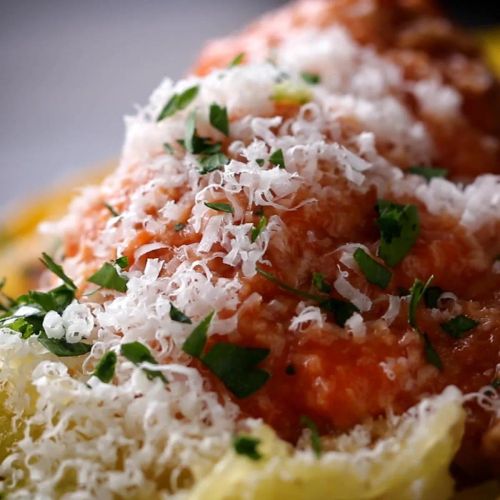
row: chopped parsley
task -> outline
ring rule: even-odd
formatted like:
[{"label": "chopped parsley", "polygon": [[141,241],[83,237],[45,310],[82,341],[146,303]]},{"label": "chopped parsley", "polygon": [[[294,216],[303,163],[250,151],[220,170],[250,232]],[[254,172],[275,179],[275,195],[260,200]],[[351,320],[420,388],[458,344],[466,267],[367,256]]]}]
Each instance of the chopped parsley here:
[{"label": "chopped parsley", "polygon": [[429,181],[433,178],[443,178],[447,176],[449,170],[442,168],[438,168],[422,166],[411,166],[408,170],[409,173],[420,176],[424,178]]},{"label": "chopped parsley", "polygon": [[164,143],[163,146],[165,152],[169,154],[174,154],[174,150],[172,146],[168,143]]},{"label": "chopped parsley", "polygon": [[365,251],[361,248],[357,248],[353,255],[354,259],[369,283],[376,285],[383,289],[386,289],[392,277],[392,272],[375,260]]},{"label": "chopped parsley", "polygon": [[104,207],[110,212],[113,217],[119,217],[120,214],[108,203],[103,203]]},{"label": "chopped parsley", "polygon": [[201,357],[207,341],[207,333],[215,313],[216,312],[211,312],[208,316],[204,318],[198,326],[194,329],[190,335],[183,344],[182,348],[184,352],[196,358],[200,358]]},{"label": "chopped parsley", "polygon": [[440,287],[436,286],[428,286],[424,293],[424,302],[427,308],[431,308],[433,309],[438,308],[439,303],[438,302],[440,297],[444,291]]},{"label": "chopped parsley", "polygon": [[115,264],[118,265],[119,268],[123,270],[129,267],[129,260],[127,256],[123,256],[115,260]]},{"label": "chopped parsley", "polygon": [[350,302],[339,299],[313,294],[293,287],[289,285],[270,273],[259,268],[257,268],[257,273],[275,284],[282,289],[302,298],[303,298],[317,302],[319,307],[325,311],[332,313],[334,315],[335,321],[339,326],[343,327],[348,319],[356,312],[360,312],[358,308]]},{"label": "chopped parsley", "polygon": [[219,106],[217,103],[212,103],[209,110],[209,120],[211,125],[222,133],[227,136],[229,135],[229,121],[228,117],[227,108]]},{"label": "chopped parsley", "polygon": [[211,372],[215,374],[230,391],[238,398],[248,397],[259,389],[266,383],[270,375],[256,366],[268,356],[270,350],[260,348],[244,347],[222,342],[213,345],[207,353],[203,353],[207,342],[207,333],[214,314],[213,311],[196,327],[184,343],[182,348],[184,352],[200,360]]},{"label": "chopped parsley", "polygon": [[[114,265],[108,262],[104,263],[100,269],[94,274],[88,278],[88,282],[95,284],[104,288],[124,293],[127,291],[127,278],[121,275],[116,268],[116,265],[123,269],[120,264],[116,261]],[[119,262],[123,265],[125,261]]]},{"label": "chopped parsley", "polygon": [[42,255],[41,262],[54,274],[58,277],[71,289],[75,291],[77,290],[75,283],[67,276],[62,267],[56,263],[45,251]]},{"label": "chopped parsley", "polygon": [[[143,344],[137,341],[121,345],[121,354],[127,359],[137,366],[141,366],[143,363],[158,364],[148,348]],[[149,380],[153,380],[155,378],[160,378],[163,382],[167,383],[167,380],[163,374],[159,371],[143,368],[143,370],[146,374]]]},{"label": "chopped parsley", "polygon": [[416,313],[418,306],[428,287],[434,276],[431,276],[426,283],[424,283],[416,278],[411,288],[410,293],[410,297],[408,317],[408,322],[413,328],[417,329]]},{"label": "chopped parsley", "polygon": [[101,382],[105,383],[109,383],[113,379],[117,362],[117,357],[116,353],[112,351],[108,351],[100,360],[96,366],[93,376],[97,377]]},{"label": "chopped parsley", "polygon": [[233,214],[234,212],[233,206],[227,203],[211,202],[204,202],[205,206],[212,209],[216,211],[222,212],[229,213]]},{"label": "chopped parsley", "polygon": [[156,121],[159,122],[181,110],[186,108],[195,98],[198,94],[199,88],[198,86],[194,86],[187,89],[179,94],[174,94],[170,99],[165,105],[158,116]]},{"label": "chopped parsley", "polygon": [[212,371],[236,397],[242,399],[249,396],[258,390],[267,382],[270,377],[269,373],[256,366],[266,359],[270,351],[264,348],[243,347],[225,342],[221,342],[214,345],[207,354],[203,355],[201,359],[204,365]]},{"label": "chopped parsley", "polygon": [[479,325],[480,323],[465,315],[458,315],[450,320],[440,324],[441,328],[451,337],[455,339],[460,339],[466,336],[467,332],[473,329]]},{"label": "chopped parsley", "polygon": [[441,371],[443,367],[442,361],[438,353],[434,347],[427,333],[421,331],[417,325],[416,314],[417,308],[429,285],[433,278],[433,275],[425,283],[417,279],[416,279],[410,291],[410,298],[408,318],[408,322],[420,336],[423,342],[424,354],[427,362],[433,365]]},{"label": "chopped parsley", "polygon": [[174,304],[170,302],[170,314],[169,312],[170,317],[173,321],[185,324],[192,324],[192,322],[190,318],[184,313],[180,310],[174,306]]},{"label": "chopped parsley", "polygon": [[176,223],[174,227],[174,231],[177,232],[179,232],[183,230],[186,226],[186,224],[184,223]]},{"label": "chopped parsley", "polygon": [[5,327],[20,334],[24,340],[34,335],[40,344],[53,354],[60,357],[81,356],[91,351],[91,345],[82,342],[70,343],[63,339],[48,338],[43,326],[44,318],[48,312],[54,311],[61,315],[74,300],[77,287],[74,283],[64,272],[61,266],[55,263],[51,257],[44,253],[41,260],[47,268],[62,280],[63,284],[47,292],[31,291],[15,300],[8,298],[8,306],[3,307],[3,313],[0,317],[0,327]]},{"label": "chopped parsley", "polygon": [[223,169],[224,167],[229,161],[228,157],[224,154],[219,152],[208,156],[203,157],[200,161],[200,166],[199,173],[202,175],[213,172],[214,171]]},{"label": "chopped parsley", "polygon": [[377,221],[381,235],[381,240],[379,250],[379,256],[384,260],[386,264],[392,267],[400,263],[409,252],[415,243],[418,237],[420,229],[418,211],[416,206],[411,204],[401,205],[385,200],[379,200],[377,204],[377,210],[379,215]]},{"label": "chopped parsley", "polygon": [[270,163],[283,169],[286,168],[284,157],[282,149],[278,149],[271,154],[269,158]]},{"label": "chopped parsley", "polygon": [[313,287],[317,289],[320,292],[328,294],[332,291],[332,286],[327,283],[323,274],[318,272],[314,272],[312,277],[312,281]]},{"label": "chopped parsley", "polygon": [[245,456],[250,459],[256,461],[260,460],[262,458],[262,454],[258,451],[258,447],[261,443],[260,439],[249,436],[240,435],[234,437],[233,442],[233,448],[235,452],[239,455]]},{"label": "chopped parsley", "polygon": [[302,72],[301,74],[301,78],[307,83],[313,85],[319,84],[321,80],[320,76],[318,74],[309,72]]},{"label": "chopped parsley", "polygon": [[265,215],[261,215],[258,222],[252,229],[251,232],[251,241],[252,243],[256,241],[262,232],[266,227],[268,223],[268,219]]},{"label": "chopped parsley", "polygon": [[201,137],[197,134],[196,127],[196,110],[193,110],[189,115],[186,121],[185,128],[185,135],[184,140],[179,142],[187,151],[193,154],[211,155],[220,152],[221,144],[213,142],[209,139]]},{"label": "chopped parsley", "polygon": [[286,366],[285,371],[285,373],[288,375],[292,376],[296,374],[296,370],[295,366],[291,363],[290,363]]},{"label": "chopped parsley", "polygon": [[500,389],[500,377],[498,377],[494,379],[493,380],[490,384],[494,389]]},{"label": "chopped parsley", "polygon": [[265,160],[260,158],[255,160],[258,165],[258,166],[262,167],[265,163]]},{"label": "chopped parsley", "polygon": [[322,446],[319,431],[317,426],[315,422],[310,418],[306,416],[300,416],[300,422],[303,427],[309,430],[310,434],[311,446],[317,458],[320,458],[322,451]]},{"label": "chopped parsley", "polygon": [[238,54],[230,61],[229,65],[228,63],[228,68],[231,68],[242,64],[246,53],[242,52]]}]

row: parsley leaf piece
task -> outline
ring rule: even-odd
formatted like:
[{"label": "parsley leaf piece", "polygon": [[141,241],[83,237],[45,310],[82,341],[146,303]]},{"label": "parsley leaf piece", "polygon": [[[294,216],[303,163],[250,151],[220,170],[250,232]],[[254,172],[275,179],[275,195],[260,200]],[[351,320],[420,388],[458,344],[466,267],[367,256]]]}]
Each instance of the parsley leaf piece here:
[{"label": "parsley leaf piece", "polygon": [[120,214],[108,203],[103,203],[104,207],[110,212],[113,217],[119,217]]},{"label": "parsley leaf piece", "polygon": [[424,178],[429,181],[433,178],[443,178],[447,176],[449,170],[442,168],[438,168],[422,166],[411,166],[408,170],[409,173],[420,176]]},{"label": "parsley leaf piece", "polygon": [[185,128],[185,135],[184,140],[179,142],[187,151],[193,154],[203,154],[208,155],[220,152],[221,146],[219,143],[214,143],[210,140],[199,136],[196,130],[196,110],[193,110],[189,115],[186,121]]},{"label": "parsley leaf piece", "polygon": [[227,203],[211,202],[204,202],[205,206],[212,209],[216,211],[222,212],[229,213],[233,214],[234,212],[233,206]]},{"label": "parsley leaf piece", "polygon": [[323,274],[318,272],[314,272],[312,278],[312,283],[314,287],[315,288],[319,291],[323,293],[330,293],[332,290],[332,286],[327,283]]},{"label": "parsley leaf piece", "polygon": [[101,382],[105,383],[109,383],[113,379],[117,362],[117,357],[116,353],[112,351],[108,351],[100,360],[96,366],[93,376],[97,377]]},{"label": "parsley leaf piece", "polygon": [[278,149],[271,154],[269,158],[270,163],[283,169],[286,168],[285,163],[284,157],[282,149]]},{"label": "parsley leaf piece", "polygon": [[227,108],[219,106],[217,103],[212,103],[209,110],[209,120],[211,125],[222,133],[227,136],[229,135],[229,121],[228,117]]},{"label": "parsley leaf piece", "polygon": [[165,152],[172,155],[173,153],[174,155],[174,150],[172,146],[168,143],[164,143],[163,146]]},{"label": "parsley leaf piece", "polygon": [[238,54],[237,54],[228,65],[228,68],[231,68],[242,64],[243,61],[246,53],[242,52]]},{"label": "parsley leaf piece", "polygon": [[204,318],[201,322],[192,332],[183,344],[182,349],[184,352],[196,358],[200,358],[202,354],[206,344],[207,340],[207,333],[215,313],[213,310],[208,316]]},{"label": "parsley leaf piece", "polygon": [[494,389],[500,389],[500,377],[498,377],[494,379],[493,380],[490,384]]},{"label": "parsley leaf piece", "polygon": [[58,277],[71,289],[76,291],[77,288],[74,282],[67,276],[63,270],[62,266],[58,265],[45,251],[42,255],[41,262],[54,274]]},{"label": "parsley leaf piece", "polygon": [[183,230],[186,226],[186,224],[184,223],[176,223],[174,227],[174,231],[177,232],[179,232]]},{"label": "parsley leaf piece", "polygon": [[[148,348],[143,344],[137,341],[130,343],[122,344],[121,349],[121,354],[129,361],[138,366],[142,365],[143,363],[158,364]],[[160,378],[163,382],[167,383],[167,380],[163,374],[159,371],[143,369],[149,380],[156,378]]]},{"label": "parsley leaf piece", "polygon": [[217,170],[223,169],[225,165],[227,165],[229,161],[228,157],[222,153],[217,153],[205,157],[200,160],[200,166],[203,168],[199,169],[199,174],[204,175],[210,173]]},{"label": "parsley leaf piece", "polygon": [[257,391],[267,382],[270,377],[269,373],[256,366],[269,356],[269,349],[247,347],[243,347],[224,342],[221,342],[214,345],[208,353],[201,358],[204,365],[209,368],[236,397],[240,399],[246,398]]},{"label": "parsley leaf piece", "polygon": [[129,260],[127,256],[123,256],[117,259],[116,258],[115,264],[123,270],[129,267]]},{"label": "parsley leaf piece", "polygon": [[460,339],[466,336],[466,333],[478,326],[480,323],[465,315],[458,315],[450,320],[440,324],[441,328],[451,337],[455,339]]},{"label": "parsley leaf piece", "polygon": [[62,339],[56,339],[48,338],[45,333],[41,333],[38,338],[38,342],[46,348],[51,353],[59,357],[73,357],[85,355],[91,350],[92,346],[88,344],[80,342],[78,343],[69,343]]},{"label": "parsley leaf piece", "polygon": [[341,327],[344,327],[347,320],[349,320],[354,313],[360,313],[359,309],[353,304],[351,302],[339,299],[329,298],[320,302],[319,307],[325,311],[332,313],[334,316],[336,324]]},{"label": "parsley leaf piece", "polygon": [[251,232],[251,242],[254,243],[258,238],[262,232],[266,227],[268,223],[268,219],[265,215],[261,215],[258,222],[252,229]]},{"label": "parsley leaf piece", "polygon": [[158,116],[156,121],[159,122],[170,116],[174,115],[176,112],[186,108],[194,99],[197,95],[199,90],[199,86],[194,86],[187,89],[179,94],[174,94],[170,99],[165,105]]},{"label": "parsley leaf piece", "polygon": [[255,160],[258,165],[258,166],[262,167],[265,163],[265,160],[263,159],[259,159],[261,158]]},{"label": "parsley leaf piece", "polygon": [[103,264],[103,265],[95,274],[90,277],[87,281],[107,289],[114,290],[124,293],[127,291],[127,278],[119,274],[117,270],[113,264],[107,262]]},{"label": "parsley leaf piece", "polygon": [[311,446],[317,458],[320,458],[322,451],[322,446],[319,431],[317,426],[315,422],[310,418],[306,416],[300,416],[300,422],[303,427],[309,429],[310,432]]},{"label": "parsley leaf piece", "polygon": [[438,301],[441,295],[443,294],[444,290],[437,286],[429,286],[424,293],[424,302],[427,308],[431,308],[434,309],[438,307]]},{"label": "parsley leaf piece", "polygon": [[386,289],[392,277],[392,272],[375,260],[365,251],[361,248],[357,248],[353,255],[354,259],[360,268],[369,283],[376,285],[383,289]]},{"label": "parsley leaf piece", "polygon": [[302,72],[301,74],[301,78],[307,83],[313,85],[319,84],[321,80],[320,76],[317,74],[309,72]]},{"label": "parsley leaf piece", "polygon": [[443,364],[441,359],[438,353],[432,344],[427,334],[423,333],[421,336],[423,340],[424,344],[424,354],[427,362],[433,365],[441,371],[443,368]]},{"label": "parsley leaf piece", "polygon": [[418,211],[416,206],[411,204],[403,205],[396,204],[385,200],[379,200],[377,204],[377,208],[379,215],[377,223],[380,229],[381,239],[379,250],[379,256],[384,260],[386,264],[392,267],[400,263],[409,252],[415,243],[418,237],[420,228]]},{"label": "parsley leaf piece", "polygon": [[272,274],[257,267],[257,273],[275,284],[282,289],[300,297],[315,301],[320,302],[324,301],[324,297],[309,293],[295,288],[282,281],[278,278]]},{"label": "parsley leaf piece", "polygon": [[169,312],[170,317],[173,321],[185,324],[192,324],[192,323],[191,319],[180,310],[174,306],[174,305],[171,301],[170,304],[170,314]]},{"label": "parsley leaf piece", "polygon": [[256,461],[260,460],[262,458],[262,454],[258,451],[258,447],[261,443],[260,439],[249,436],[240,435],[233,438],[233,448],[235,452],[239,455],[245,456],[250,459]]},{"label": "parsley leaf piece", "polygon": [[408,317],[408,321],[410,325],[414,328],[418,330],[416,319],[416,314],[417,308],[429,285],[433,278],[432,276],[424,283],[418,279],[415,279],[410,291],[410,297]]}]

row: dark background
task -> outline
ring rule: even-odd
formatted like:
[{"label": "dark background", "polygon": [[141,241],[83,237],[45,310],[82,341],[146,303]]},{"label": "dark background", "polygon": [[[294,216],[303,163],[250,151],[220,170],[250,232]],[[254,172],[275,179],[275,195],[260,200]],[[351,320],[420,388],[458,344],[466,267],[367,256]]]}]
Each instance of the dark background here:
[{"label": "dark background", "polygon": [[[22,197],[35,194],[73,171],[118,156],[123,136],[122,115],[134,113],[134,103],[145,103],[148,96],[166,74],[176,79],[186,73],[206,39],[230,33],[264,12],[283,4],[284,0],[78,0],[0,0],[0,206]],[[443,2],[450,11],[464,21],[480,25],[500,23],[500,1],[465,1],[449,0]]]}]

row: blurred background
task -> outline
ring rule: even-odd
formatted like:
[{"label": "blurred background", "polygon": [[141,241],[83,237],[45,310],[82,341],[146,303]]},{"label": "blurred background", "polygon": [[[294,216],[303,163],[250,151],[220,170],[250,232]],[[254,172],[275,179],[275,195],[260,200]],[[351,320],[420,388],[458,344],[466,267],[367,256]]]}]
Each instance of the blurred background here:
[{"label": "blurred background", "polygon": [[[206,39],[231,33],[266,11],[284,4],[284,0],[113,0],[0,0],[0,207],[16,199],[36,194],[65,177],[85,167],[116,157],[120,150],[124,130],[122,116],[134,112],[134,105],[145,103],[151,91],[166,74],[175,79],[186,73]],[[474,1],[442,0],[446,7],[465,23],[472,25],[489,25],[499,21],[500,0]]]}]

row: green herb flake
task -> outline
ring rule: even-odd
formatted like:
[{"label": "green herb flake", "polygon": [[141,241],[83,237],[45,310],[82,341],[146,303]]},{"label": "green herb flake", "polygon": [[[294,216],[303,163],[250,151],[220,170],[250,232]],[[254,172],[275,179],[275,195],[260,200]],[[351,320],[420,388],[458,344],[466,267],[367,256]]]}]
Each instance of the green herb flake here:
[{"label": "green herb flake", "polygon": [[119,274],[116,268],[113,264],[109,263],[104,263],[102,267],[93,275],[86,281],[95,284],[104,288],[117,291],[123,293],[127,292],[127,278]]},{"label": "green herb flake", "polygon": [[286,168],[284,157],[284,155],[282,149],[278,149],[271,154],[269,158],[270,163],[283,169]]},{"label": "green herb flake", "polygon": [[214,316],[215,312],[211,312],[208,316],[203,319],[200,323],[192,332],[183,344],[182,348],[184,352],[196,358],[200,358],[201,357],[207,341],[207,334],[211,323]]},{"label": "green herb flake", "polygon": [[424,178],[428,181],[434,178],[444,178],[448,175],[448,170],[443,168],[437,168],[422,166],[411,166],[408,170],[409,173],[420,176]]},{"label": "green herb flake", "polygon": [[210,173],[214,171],[223,169],[225,165],[227,165],[229,161],[228,157],[222,153],[216,153],[209,156],[204,157],[200,160],[200,164],[201,168],[199,170],[199,174],[204,175]]},{"label": "green herb flake", "polygon": [[333,314],[335,319],[335,323],[339,326],[343,328],[346,322],[351,318],[353,314],[360,312],[358,308],[353,304],[351,302],[339,299],[329,298],[320,302],[319,307],[325,311]]},{"label": "green herb flake", "polygon": [[97,377],[101,382],[106,383],[110,383],[114,376],[117,362],[117,357],[116,353],[112,351],[108,351],[100,360],[96,366],[93,376]]},{"label": "green herb flake", "polygon": [[246,398],[256,392],[267,382],[270,377],[269,373],[256,367],[269,356],[269,349],[248,347],[243,347],[223,342],[214,345],[206,355],[202,356],[201,360],[206,367],[210,369],[235,396],[240,399]]},{"label": "green herb flake", "polygon": [[265,164],[265,160],[263,159],[257,159],[255,160],[259,167],[261,167]]},{"label": "green herb flake", "polygon": [[229,121],[228,117],[227,108],[219,106],[217,103],[212,103],[209,110],[209,119],[210,123],[213,127],[221,132],[228,137],[229,134]]},{"label": "green herb flake", "polygon": [[38,337],[38,342],[46,348],[51,353],[59,357],[73,357],[85,355],[90,352],[92,346],[88,344],[80,342],[76,343],[69,343],[62,339],[55,339],[49,338],[42,332]]},{"label": "green herb flake", "polygon": [[174,94],[166,104],[163,108],[158,116],[156,121],[159,122],[170,116],[174,115],[176,112],[186,108],[195,98],[198,94],[199,88],[198,86],[194,86],[187,89],[179,94]]},{"label": "green herb flake", "polygon": [[104,207],[110,212],[113,217],[118,217],[121,215],[108,203],[103,203]]},{"label": "green herb flake", "polygon": [[418,211],[416,206],[411,204],[403,205],[396,204],[385,200],[379,200],[377,204],[377,208],[379,215],[377,222],[381,235],[381,240],[379,250],[379,256],[384,260],[386,264],[392,267],[400,263],[409,252],[417,240],[419,234],[420,228]]},{"label": "green herb flake", "polygon": [[174,154],[174,150],[172,146],[168,143],[164,143],[163,146],[165,152],[172,155]]},{"label": "green herb flake", "polygon": [[500,389],[500,377],[498,377],[494,379],[493,380],[490,384],[494,389]]},{"label": "green herb flake", "polygon": [[428,287],[434,276],[432,276],[424,283],[416,278],[410,290],[410,297],[408,317],[408,321],[410,325],[414,328],[418,330],[416,318],[416,314],[418,306]]},{"label": "green herb flake", "polygon": [[45,251],[42,255],[41,261],[49,270],[63,281],[69,288],[73,290],[77,290],[75,283],[67,276],[63,270],[62,266],[58,265]]},{"label": "green herb flake", "polygon": [[423,333],[421,336],[423,340],[424,346],[424,353],[427,363],[431,364],[441,371],[443,368],[443,364],[441,359],[438,353],[432,344],[427,334]]},{"label": "green herb flake", "polygon": [[357,248],[353,255],[354,259],[369,283],[376,285],[384,290],[388,285],[392,277],[392,272],[375,260],[365,251],[361,248]]},{"label": "green herb flake", "polygon": [[183,230],[186,226],[186,224],[184,223],[176,223],[174,227],[174,231],[177,232],[179,232]]},{"label": "green herb flake", "polygon": [[174,306],[174,304],[170,302],[170,317],[173,321],[185,324],[192,324],[192,323],[191,319],[180,310]]},{"label": "green herb flake", "polygon": [[317,458],[320,458],[322,453],[322,445],[318,428],[315,422],[310,418],[306,416],[300,416],[300,422],[303,427],[309,429],[310,433],[311,446]]},{"label": "green herb flake", "polygon": [[458,315],[450,320],[440,324],[441,328],[451,337],[455,339],[460,339],[466,336],[467,332],[477,327],[480,323],[465,315]]},{"label": "green herb flake", "polygon": [[245,57],[245,53],[244,52],[240,52],[242,53],[237,54],[230,62],[228,65],[228,68],[232,68],[234,67],[242,64]]},{"label": "green herb flake", "polygon": [[[137,366],[141,366],[143,363],[158,364],[148,348],[143,344],[137,341],[130,343],[122,344],[121,349],[121,354],[128,360]],[[163,374],[159,371],[142,368],[149,380],[156,378],[160,378],[163,382],[167,383],[167,380]]]},{"label": "green herb flake", "polygon": [[293,287],[282,281],[278,278],[272,274],[257,267],[257,273],[268,280],[275,284],[280,288],[297,296],[314,301],[321,302],[325,300],[325,297],[316,295]]},{"label": "green herb flake", "polygon": [[301,74],[301,78],[307,83],[313,85],[319,84],[321,80],[320,76],[318,74],[314,73],[306,72],[302,72]]},{"label": "green herb flake", "polygon": [[251,242],[254,243],[258,238],[266,227],[268,223],[268,219],[265,215],[261,215],[258,222],[252,229],[251,232]]},{"label": "green herb flake", "polygon": [[332,286],[327,283],[323,274],[318,272],[314,272],[312,276],[312,283],[313,287],[317,289],[319,292],[329,294],[332,290]]},{"label": "green herb flake", "polygon": [[216,211],[233,214],[234,212],[233,206],[227,203],[211,202],[204,202],[205,206]]},{"label": "green herb flake", "polygon": [[240,435],[234,437],[233,442],[233,449],[238,455],[245,456],[250,459],[256,461],[260,460],[262,458],[262,454],[258,451],[258,447],[261,443],[260,439],[249,436]]},{"label": "green herb flake", "polygon": [[117,259],[116,258],[115,264],[123,270],[129,267],[129,260],[127,256],[123,256]]}]

